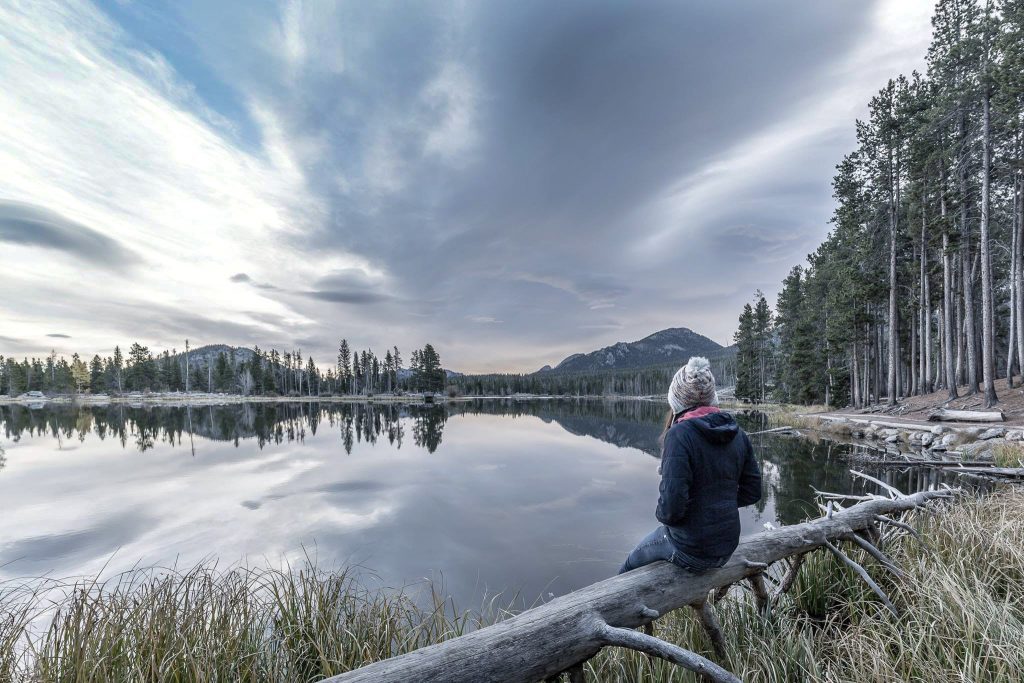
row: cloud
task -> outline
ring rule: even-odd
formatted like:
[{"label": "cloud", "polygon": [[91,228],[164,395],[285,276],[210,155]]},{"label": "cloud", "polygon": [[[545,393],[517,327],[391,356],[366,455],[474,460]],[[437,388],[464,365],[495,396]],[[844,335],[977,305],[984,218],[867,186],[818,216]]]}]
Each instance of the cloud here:
[{"label": "cloud", "polygon": [[75,258],[118,270],[131,267],[139,258],[117,241],[100,232],[45,208],[21,202],[0,201],[0,241],[21,245],[38,247],[63,252]]},{"label": "cloud", "polygon": [[66,334],[60,333],[49,333],[45,336],[55,338],[70,339],[71,337],[72,336]]},{"label": "cloud", "polygon": [[[11,338],[39,341],[48,329],[64,329],[85,352],[142,334],[153,347],[183,338],[286,347],[306,339],[317,358],[332,358],[339,335],[359,348],[435,344],[461,370],[532,369],[567,355],[682,324],[727,343],[743,301],[759,286],[771,294],[790,267],[815,247],[827,230],[832,168],[853,143],[852,121],[886,77],[920,64],[930,29],[927,0],[858,2],[612,3],[530,0],[512,3],[306,3],[254,4],[231,1],[146,8],[137,4],[0,4],[0,180],[5,204],[26,204],[62,218],[44,235],[8,227],[3,246],[26,256],[41,248],[63,256],[59,275],[34,258],[13,258],[0,283],[0,315]],[[127,286],[115,263],[144,261]]]},{"label": "cloud", "polygon": [[304,295],[324,302],[360,305],[376,304],[389,300],[393,297],[383,290],[384,284],[381,277],[376,277],[358,269],[350,268],[336,271],[318,279],[315,284],[316,289],[300,292]]}]

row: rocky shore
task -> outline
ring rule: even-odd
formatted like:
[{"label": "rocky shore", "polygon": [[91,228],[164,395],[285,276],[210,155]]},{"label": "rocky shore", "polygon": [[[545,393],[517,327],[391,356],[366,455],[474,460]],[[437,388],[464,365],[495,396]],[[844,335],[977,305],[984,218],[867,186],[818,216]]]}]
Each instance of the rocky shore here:
[{"label": "rocky shore", "polygon": [[1024,425],[994,425],[936,424],[897,421],[829,414],[801,415],[805,422],[802,427],[830,435],[849,438],[909,459],[995,461],[1018,452],[1024,457]]}]

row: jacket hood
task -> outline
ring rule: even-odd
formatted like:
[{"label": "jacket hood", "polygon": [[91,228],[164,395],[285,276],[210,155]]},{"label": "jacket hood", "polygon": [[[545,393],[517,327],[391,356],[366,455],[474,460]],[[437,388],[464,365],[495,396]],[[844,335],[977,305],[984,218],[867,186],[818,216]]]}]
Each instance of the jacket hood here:
[{"label": "jacket hood", "polygon": [[716,412],[696,417],[689,418],[683,421],[691,424],[701,435],[707,441],[714,444],[726,444],[732,441],[739,432],[739,427],[735,420],[730,414],[723,412]]}]

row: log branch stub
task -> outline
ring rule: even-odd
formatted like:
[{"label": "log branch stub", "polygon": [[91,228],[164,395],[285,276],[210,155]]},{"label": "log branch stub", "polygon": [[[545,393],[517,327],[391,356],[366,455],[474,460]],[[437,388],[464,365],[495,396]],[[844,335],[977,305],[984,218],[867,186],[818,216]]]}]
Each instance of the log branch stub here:
[{"label": "log branch stub", "polygon": [[654,637],[633,630],[614,627],[603,623],[599,625],[599,636],[603,645],[624,647],[664,659],[701,675],[707,680],[716,683],[742,683],[739,678],[715,663],[693,652]]},{"label": "log branch stub", "polygon": [[785,575],[780,583],[776,592],[776,597],[789,592],[796,580],[807,553],[800,553],[793,558]]},{"label": "log branch stub", "polygon": [[861,565],[853,560],[834,545],[827,540],[824,540],[823,545],[845,564],[855,571],[861,578],[883,602],[888,609],[898,618],[900,613],[883,590],[878,585]]},{"label": "log branch stub", "polygon": [[758,573],[748,577],[748,581],[753,592],[758,610],[761,615],[766,618],[770,617],[771,605],[771,600],[765,582],[763,573]]},{"label": "log branch stub", "polygon": [[898,499],[908,497],[904,493],[895,487],[873,476],[854,470],[849,470],[851,474],[876,484],[889,492],[894,499]]},{"label": "log branch stub", "polygon": [[866,551],[884,567],[895,575],[903,579],[909,578],[908,574],[899,567],[887,556],[874,545],[854,532],[844,537],[844,539],[857,545]]},{"label": "log branch stub", "polygon": [[702,604],[692,606],[696,613],[700,622],[708,636],[716,655],[720,660],[725,661],[727,655],[725,638],[713,607],[708,601],[704,601]]}]

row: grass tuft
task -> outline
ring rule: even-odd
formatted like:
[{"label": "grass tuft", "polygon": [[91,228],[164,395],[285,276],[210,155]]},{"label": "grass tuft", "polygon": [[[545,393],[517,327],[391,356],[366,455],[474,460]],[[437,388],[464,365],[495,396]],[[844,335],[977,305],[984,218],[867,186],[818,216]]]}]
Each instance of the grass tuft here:
[{"label": "grass tuft", "polygon": [[1024,444],[1017,442],[998,443],[992,450],[994,461],[997,466],[1011,468],[1024,467]]}]

